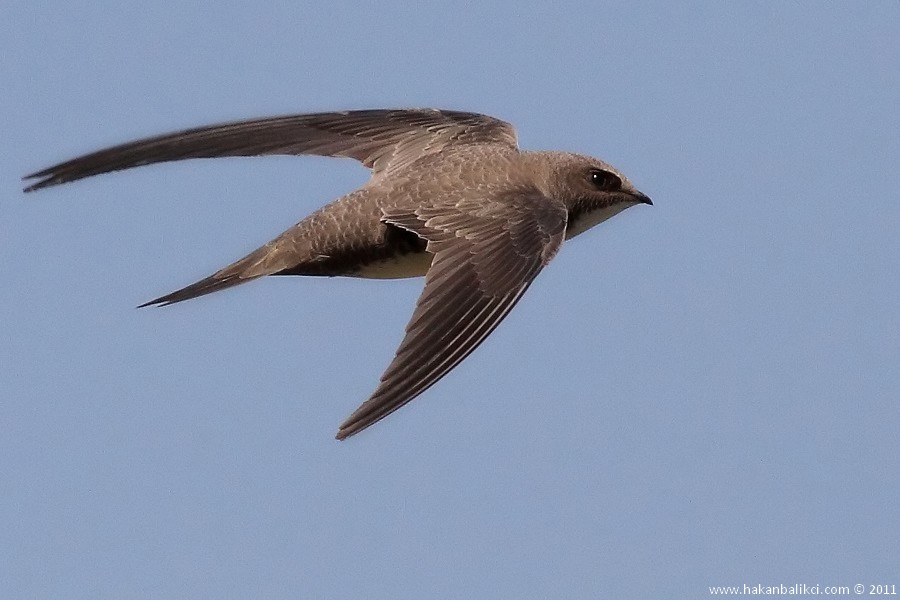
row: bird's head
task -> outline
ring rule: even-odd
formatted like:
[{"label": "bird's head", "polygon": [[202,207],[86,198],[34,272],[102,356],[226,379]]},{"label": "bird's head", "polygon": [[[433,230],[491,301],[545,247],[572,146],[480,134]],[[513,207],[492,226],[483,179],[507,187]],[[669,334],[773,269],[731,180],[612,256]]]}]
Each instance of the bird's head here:
[{"label": "bird's head", "polygon": [[[540,185],[548,196],[564,202],[569,211],[566,239],[571,238],[608,219],[629,207],[639,204],[653,205],[650,198],[635,188],[623,174],[610,165],[598,159],[577,154],[549,152],[545,153],[534,153],[536,159],[532,173],[536,175]],[[544,169],[538,168],[538,164],[546,165]]]}]

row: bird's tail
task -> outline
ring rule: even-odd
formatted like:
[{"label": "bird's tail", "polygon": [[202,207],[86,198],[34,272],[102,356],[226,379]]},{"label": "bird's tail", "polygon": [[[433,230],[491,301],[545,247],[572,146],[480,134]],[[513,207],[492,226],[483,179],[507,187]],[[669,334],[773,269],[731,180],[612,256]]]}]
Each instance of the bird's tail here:
[{"label": "bird's tail", "polygon": [[141,308],[154,305],[165,306],[180,302],[222,290],[268,275],[276,273],[286,268],[282,260],[276,260],[278,252],[271,243],[258,249],[245,257],[207,277],[183,288],[137,306]]}]

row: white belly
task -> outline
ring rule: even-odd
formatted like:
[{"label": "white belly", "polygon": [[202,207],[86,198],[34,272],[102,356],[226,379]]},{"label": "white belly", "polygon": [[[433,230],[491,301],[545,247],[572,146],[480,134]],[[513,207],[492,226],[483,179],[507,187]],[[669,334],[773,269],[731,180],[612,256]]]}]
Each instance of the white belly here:
[{"label": "white belly", "polygon": [[420,253],[411,253],[387,260],[369,264],[357,271],[353,276],[365,278],[386,279],[408,278],[424,276],[431,264],[433,255],[425,251]]}]

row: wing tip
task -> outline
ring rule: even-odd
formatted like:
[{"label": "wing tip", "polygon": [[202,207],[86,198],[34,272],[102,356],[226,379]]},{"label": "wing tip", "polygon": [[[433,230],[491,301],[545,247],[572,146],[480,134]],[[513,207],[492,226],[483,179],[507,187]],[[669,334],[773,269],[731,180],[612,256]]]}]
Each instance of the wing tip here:
[{"label": "wing tip", "polygon": [[354,414],[347,418],[339,427],[335,437],[336,440],[341,441],[353,436],[373,423],[357,417],[355,412]]}]

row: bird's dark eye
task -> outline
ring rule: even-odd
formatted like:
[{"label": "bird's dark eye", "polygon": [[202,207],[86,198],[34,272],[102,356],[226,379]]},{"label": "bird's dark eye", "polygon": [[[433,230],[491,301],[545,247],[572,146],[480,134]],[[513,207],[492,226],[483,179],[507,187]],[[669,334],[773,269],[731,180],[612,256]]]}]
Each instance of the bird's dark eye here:
[{"label": "bird's dark eye", "polygon": [[621,189],[622,182],[620,178],[614,174],[608,171],[597,169],[595,169],[590,172],[590,180],[592,184],[597,190],[604,191],[613,191]]}]

